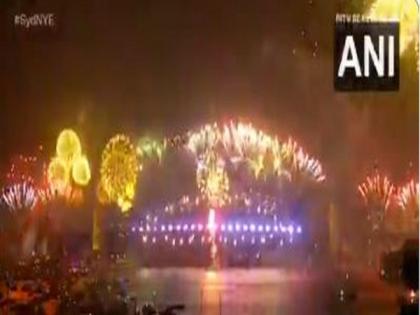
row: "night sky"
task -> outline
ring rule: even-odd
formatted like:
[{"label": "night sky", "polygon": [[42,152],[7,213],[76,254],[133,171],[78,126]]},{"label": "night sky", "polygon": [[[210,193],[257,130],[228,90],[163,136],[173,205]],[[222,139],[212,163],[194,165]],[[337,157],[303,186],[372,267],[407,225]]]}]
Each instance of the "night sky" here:
[{"label": "night sky", "polygon": [[[299,1],[210,1],[66,0],[0,0],[0,161],[4,164],[12,153],[28,151],[40,142],[52,153],[56,136],[63,127],[73,127],[82,135],[85,146],[94,161],[110,136],[119,131],[138,136],[147,132],[158,136],[178,133],[210,121],[240,118],[282,137],[292,135],[311,153],[320,158],[330,179],[329,185],[339,193],[347,192],[376,165],[398,183],[407,179],[410,161],[414,163],[411,173],[416,174],[418,167],[418,80],[412,51],[401,60],[400,92],[374,93],[334,93],[332,70],[333,29],[335,12],[344,8],[343,4],[325,0]],[[58,24],[55,30],[36,33],[15,28],[12,15],[19,12],[51,12],[56,14]]]}]

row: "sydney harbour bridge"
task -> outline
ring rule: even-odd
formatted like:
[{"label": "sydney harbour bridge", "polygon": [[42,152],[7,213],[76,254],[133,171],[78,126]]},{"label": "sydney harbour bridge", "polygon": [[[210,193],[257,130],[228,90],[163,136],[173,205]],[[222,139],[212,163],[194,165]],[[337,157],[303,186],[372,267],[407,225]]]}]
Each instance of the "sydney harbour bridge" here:
[{"label": "sydney harbour bridge", "polygon": [[[322,255],[329,250],[329,235],[333,227],[330,213],[333,208],[326,197],[325,183],[327,179],[320,161],[310,155],[291,137],[283,140],[255,128],[251,124],[231,121],[224,124],[207,124],[200,128],[170,138],[158,139],[143,136],[134,143],[127,135],[120,134],[111,138],[103,151],[97,194],[98,202],[93,214],[92,246],[94,251],[104,252],[113,257],[124,257],[128,254],[139,259],[146,265],[223,265],[290,264],[307,260],[309,255]],[[155,189],[177,191],[170,197],[142,201],[142,188],[147,187],[151,181],[157,182]],[[178,160],[184,161],[185,174],[178,173],[172,178],[158,169],[167,168],[180,168]]]}]

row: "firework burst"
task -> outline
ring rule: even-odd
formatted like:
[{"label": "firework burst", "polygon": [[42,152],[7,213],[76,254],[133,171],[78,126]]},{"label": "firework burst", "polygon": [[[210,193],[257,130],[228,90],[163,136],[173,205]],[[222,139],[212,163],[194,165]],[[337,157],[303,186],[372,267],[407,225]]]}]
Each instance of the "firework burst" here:
[{"label": "firework burst", "polygon": [[316,158],[312,157],[308,154],[300,147],[296,141],[289,137],[288,141],[283,144],[281,148],[281,157],[283,161],[284,169],[284,173],[288,175],[289,179],[293,180],[300,177],[305,177],[315,181],[316,182],[323,182],[326,178],[321,163]]},{"label": "firework burst", "polygon": [[406,211],[410,210],[417,211],[418,214],[419,202],[419,185],[418,181],[417,184],[413,179],[406,184],[400,188],[398,189],[396,198],[398,206],[402,209]]},{"label": "firework burst", "polygon": [[[48,166],[47,172],[48,178],[48,187],[39,187],[41,202],[45,203],[56,197],[62,197],[71,205],[76,205],[80,203],[83,198],[83,192],[79,188],[88,185],[91,179],[91,172],[89,162],[87,158],[83,153],[80,138],[74,130],[70,129],[65,129],[60,132],[56,142],[56,154],[51,160]],[[77,196],[76,200],[73,193],[68,193],[77,191]]]},{"label": "firework burst", "polygon": [[394,186],[386,176],[382,176],[378,173],[372,177],[368,176],[358,187],[358,190],[366,206],[370,207],[374,207],[383,211],[387,211],[392,201],[393,194],[395,190]]},{"label": "firework burst", "polygon": [[224,162],[219,158],[216,155],[213,151],[209,151],[198,163],[197,168],[197,185],[203,197],[206,198],[210,205],[214,207],[222,207],[228,199],[229,185],[229,180],[224,167]]},{"label": "firework burst", "polygon": [[255,128],[250,124],[238,123],[231,122],[220,127],[216,124],[208,124],[196,132],[190,133],[186,145],[189,150],[195,154],[196,158],[209,151],[215,151],[219,156],[227,159],[234,164],[241,163],[245,163],[254,174],[255,178],[259,178],[262,174],[267,175],[273,174],[277,176],[286,174],[303,175],[316,181],[321,182],[325,180],[325,175],[323,172],[321,164],[318,160],[308,155],[294,140],[290,139],[286,143],[281,143],[278,139],[267,134],[262,131]]},{"label": "firework burst", "polygon": [[125,212],[131,208],[135,194],[138,174],[141,168],[137,156],[135,148],[127,136],[120,134],[111,138],[104,150],[102,154],[102,162],[100,171],[101,175],[101,181],[100,185],[107,196],[107,199],[118,204],[122,211]]},{"label": "firework burst", "polygon": [[6,204],[10,211],[25,210],[32,210],[35,206],[37,202],[38,198],[37,190],[28,182],[23,182],[25,183],[15,184],[4,189],[1,196],[1,200]]},{"label": "firework burst", "polygon": [[10,186],[21,183],[25,182],[32,185],[36,187],[44,185],[46,181],[47,177],[47,164],[43,162],[42,155],[43,147],[40,145],[35,153],[30,155],[19,154],[14,156],[10,159],[10,163],[8,168],[5,173],[4,182],[6,186]]},{"label": "firework burst", "polygon": [[148,137],[142,137],[138,142],[136,148],[137,153],[140,157],[142,160],[147,159],[156,159],[159,163],[162,161],[163,155],[166,149],[166,141],[161,141]]}]

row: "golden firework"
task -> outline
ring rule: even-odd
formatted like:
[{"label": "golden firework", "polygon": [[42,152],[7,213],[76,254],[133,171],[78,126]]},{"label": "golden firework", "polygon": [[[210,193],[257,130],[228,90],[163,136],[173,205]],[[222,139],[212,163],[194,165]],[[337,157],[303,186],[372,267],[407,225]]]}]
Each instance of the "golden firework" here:
[{"label": "golden firework", "polygon": [[102,154],[102,161],[100,173],[101,175],[101,184],[109,199],[109,200],[118,204],[123,212],[128,211],[132,206],[135,194],[138,174],[140,169],[140,167],[135,148],[128,137],[122,134],[118,134],[111,138],[107,144]]},{"label": "golden firework", "polygon": [[70,129],[64,129],[59,135],[57,140],[56,149],[56,155],[61,159],[70,163],[81,155],[81,145],[80,140],[78,136],[74,130]]},{"label": "golden firework", "polygon": [[52,190],[60,194],[63,194],[69,184],[70,175],[69,177],[70,172],[69,167],[65,161],[55,156],[51,161],[48,167],[48,172],[47,170],[48,178],[49,185]]},{"label": "golden firework", "polygon": [[[51,191],[59,196],[63,197],[71,204],[75,205],[80,204],[83,199],[83,192],[75,186],[86,186],[89,182],[91,178],[91,173],[89,163],[87,157],[82,154],[81,142],[76,132],[71,129],[64,129],[58,136],[56,144],[56,156],[52,158],[47,170],[49,187],[45,192]],[[51,194],[45,193],[45,198]]]},{"label": "golden firework", "polygon": [[229,180],[224,167],[224,161],[216,156],[214,151],[208,151],[203,158],[198,161],[197,172],[197,184],[200,192],[207,200],[212,207],[219,207],[225,204],[229,197]]},{"label": "golden firework", "polygon": [[75,183],[81,186],[86,186],[89,182],[91,177],[91,173],[89,163],[87,157],[83,155],[82,155],[74,159],[72,167],[72,177]]},{"label": "golden firework", "polygon": [[155,159],[161,162],[162,160],[163,155],[166,149],[166,142],[164,141],[158,140],[148,137],[141,137],[137,143],[136,151],[142,160],[146,158],[149,159]]}]

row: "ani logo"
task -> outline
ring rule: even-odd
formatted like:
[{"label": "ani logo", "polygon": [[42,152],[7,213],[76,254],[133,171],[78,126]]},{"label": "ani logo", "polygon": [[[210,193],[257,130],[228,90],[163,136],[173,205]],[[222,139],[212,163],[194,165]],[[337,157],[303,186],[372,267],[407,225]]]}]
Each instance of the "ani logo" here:
[{"label": "ani logo", "polygon": [[372,22],[357,18],[348,18],[344,15],[340,15],[336,17],[335,32],[334,71],[334,81],[335,89],[339,91],[366,91],[370,90],[379,91],[394,91],[399,89],[399,22]]}]

